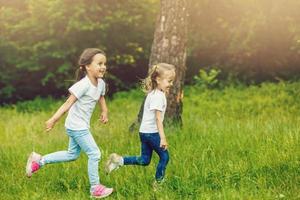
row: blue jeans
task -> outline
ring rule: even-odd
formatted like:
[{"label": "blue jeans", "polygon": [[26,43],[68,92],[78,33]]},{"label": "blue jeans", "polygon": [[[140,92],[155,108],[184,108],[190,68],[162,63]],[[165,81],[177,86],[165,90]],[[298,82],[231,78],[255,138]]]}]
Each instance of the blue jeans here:
[{"label": "blue jeans", "polygon": [[73,161],[77,159],[80,155],[81,149],[87,154],[88,158],[88,173],[89,179],[91,186],[94,186],[99,184],[98,165],[101,155],[100,151],[94,139],[89,130],[74,130],[66,129],[67,133],[69,137],[69,143],[68,150],[66,151],[60,151],[45,155],[43,157],[45,164]]},{"label": "blue jeans", "polygon": [[128,156],[123,157],[124,161],[124,165],[138,165],[145,166],[149,165],[152,157],[152,154],[153,150],[157,153],[160,159],[156,169],[156,173],[155,177],[157,181],[161,181],[164,178],[166,167],[168,163],[169,159],[169,155],[168,151],[161,148],[160,145],[160,138],[159,133],[139,133],[140,135],[141,147],[141,156],[132,156],[128,157]]}]

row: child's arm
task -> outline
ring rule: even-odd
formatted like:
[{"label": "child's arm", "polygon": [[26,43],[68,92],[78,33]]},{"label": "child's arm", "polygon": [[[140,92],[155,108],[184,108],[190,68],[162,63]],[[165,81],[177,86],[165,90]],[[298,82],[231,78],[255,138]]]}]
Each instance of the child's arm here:
[{"label": "child's arm", "polygon": [[76,102],[77,98],[72,94],[71,94],[64,104],[59,108],[56,112],[46,123],[46,130],[47,132],[51,130],[54,126],[56,122],[60,119],[63,114],[69,110],[72,105]]},{"label": "child's arm", "polygon": [[167,141],[165,135],[163,127],[163,125],[161,117],[161,111],[157,110],[155,110],[156,123],[157,125],[160,137],[160,147],[166,150],[168,147]]},{"label": "child's arm", "polygon": [[103,96],[101,96],[99,100],[99,104],[102,112],[101,111],[100,121],[105,124],[106,123],[108,122],[108,109],[106,104],[105,97]]}]

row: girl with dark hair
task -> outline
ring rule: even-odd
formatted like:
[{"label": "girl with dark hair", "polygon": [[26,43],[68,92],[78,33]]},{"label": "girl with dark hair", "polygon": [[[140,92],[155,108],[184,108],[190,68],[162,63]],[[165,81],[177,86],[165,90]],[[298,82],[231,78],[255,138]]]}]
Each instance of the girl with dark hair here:
[{"label": "girl with dark hair", "polygon": [[29,156],[26,167],[26,173],[28,177],[30,177],[45,165],[53,163],[73,161],[79,157],[81,150],[87,154],[88,158],[88,174],[91,187],[90,190],[91,196],[95,198],[102,198],[108,196],[113,192],[113,188],[108,188],[101,184],[100,183],[98,171],[98,165],[101,155],[101,153],[90,131],[90,118],[97,102],[98,102],[102,111],[100,118],[100,120],[103,124],[108,122],[107,108],[104,96],[105,94],[105,84],[102,78],[106,71],[106,58],[105,54],[102,50],[94,48],[89,48],[84,50],[79,59],[79,68],[77,72],[77,82],[69,88],[70,95],[66,101],[46,123],[46,131],[50,131],[58,120],[62,117],[64,113],[68,112],[68,113],[65,123],[66,132],[69,137],[68,151],[60,151],[48,154],[43,156],[37,153],[33,152]]}]

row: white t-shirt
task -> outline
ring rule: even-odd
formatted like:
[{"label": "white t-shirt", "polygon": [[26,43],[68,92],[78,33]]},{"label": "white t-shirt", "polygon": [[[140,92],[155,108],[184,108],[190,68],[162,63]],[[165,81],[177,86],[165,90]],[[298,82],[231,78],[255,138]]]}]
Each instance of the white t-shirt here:
[{"label": "white t-shirt", "polygon": [[69,88],[69,92],[74,95],[77,99],[77,100],[71,107],[68,113],[68,115],[65,122],[65,126],[67,129],[76,130],[82,130],[89,129],[90,127],[90,119],[96,104],[98,101],[100,97],[105,95],[105,83],[102,79],[98,79],[98,82],[97,87],[93,85],[87,76],[86,76]]},{"label": "white t-shirt", "polygon": [[162,112],[162,122],[163,120],[167,105],[167,101],[166,98],[165,93],[159,90],[155,89],[149,93],[148,94],[145,101],[144,107],[142,120],[139,132],[146,133],[154,133],[158,132],[158,128],[156,123],[155,110],[158,110]]}]

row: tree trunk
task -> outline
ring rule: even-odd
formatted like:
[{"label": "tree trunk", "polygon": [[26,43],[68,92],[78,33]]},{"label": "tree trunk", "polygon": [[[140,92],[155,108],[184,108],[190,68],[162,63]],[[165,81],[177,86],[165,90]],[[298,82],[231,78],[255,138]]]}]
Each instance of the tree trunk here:
[{"label": "tree trunk", "polygon": [[176,77],[173,85],[167,98],[168,100],[168,107],[166,113],[166,119],[177,123],[182,124],[182,118],[181,120],[182,110],[183,87],[186,68],[186,57],[187,35],[187,0],[161,0],[161,8],[156,25],[154,36],[154,40],[152,46],[150,58],[150,66],[162,62],[173,64],[176,68]]},{"label": "tree trunk", "polygon": [[[183,91],[183,87],[186,68],[186,57],[187,35],[187,0],[161,0],[161,7],[160,12],[157,19],[155,32],[154,35],[154,40],[152,45],[149,66],[150,67],[155,64],[162,62],[172,64],[176,67],[176,76],[173,85],[167,98],[168,103],[168,107],[166,113],[166,122],[175,122],[182,126],[182,117],[181,119],[183,103],[182,105]],[[144,100],[140,108],[137,120],[130,126],[129,130],[132,132],[142,120],[143,111]]]}]

